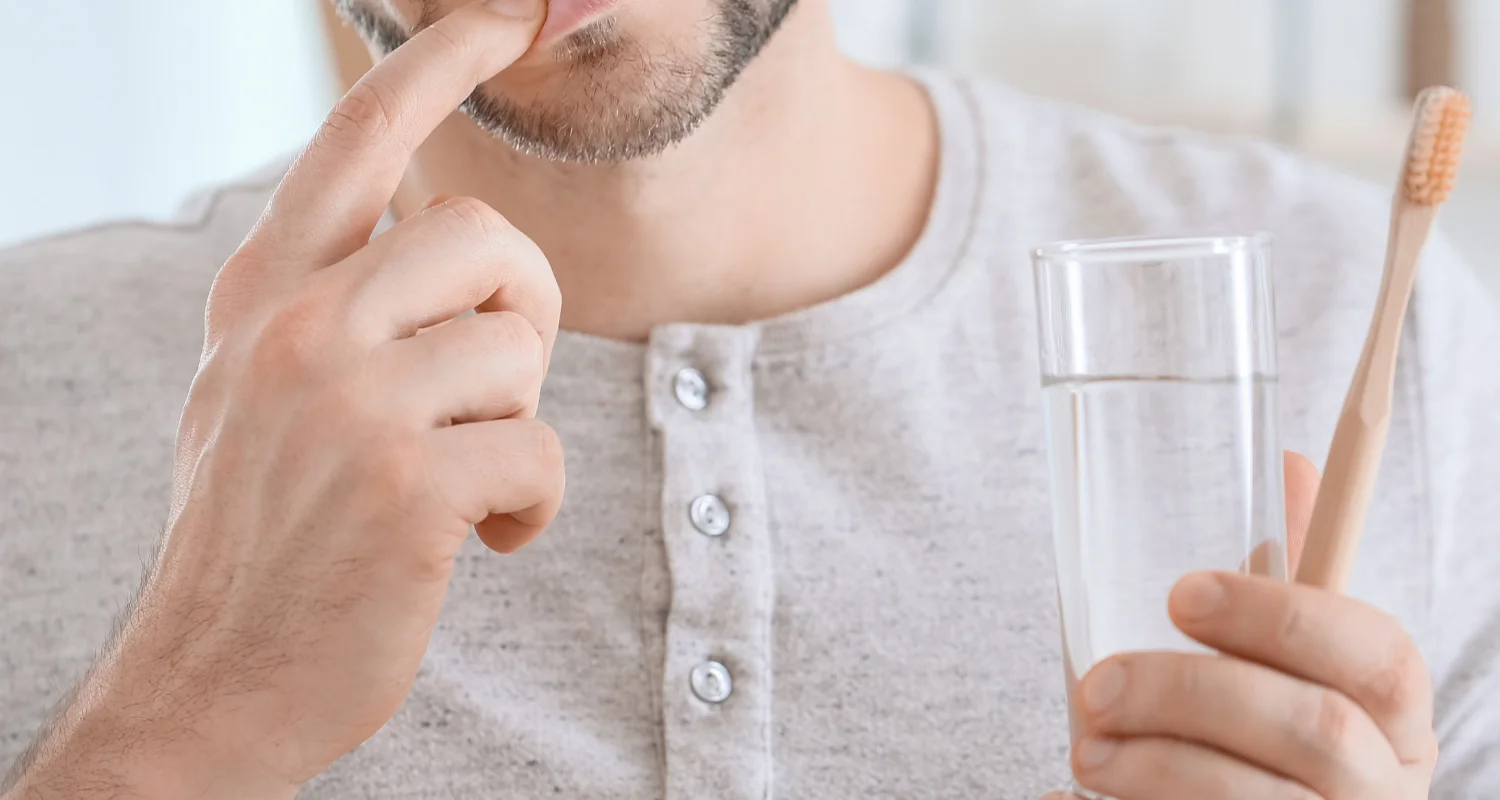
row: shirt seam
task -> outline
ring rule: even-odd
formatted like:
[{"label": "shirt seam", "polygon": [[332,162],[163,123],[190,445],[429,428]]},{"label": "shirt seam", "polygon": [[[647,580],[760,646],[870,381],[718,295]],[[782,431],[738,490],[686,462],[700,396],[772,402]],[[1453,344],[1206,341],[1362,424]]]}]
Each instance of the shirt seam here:
[{"label": "shirt seam", "polygon": [[[663,527],[656,537],[643,537],[639,579],[638,620],[641,643],[642,662],[647,679],[653,726],[653,746],[663,790],[667,788],[668,768],[665,738],[666,733],[665,706],[663,695],[668,658],[665,631],[656,632],[653,617],[647,606],[648,590],[648,559],[653,558],[652,547],[659,546],[662,550],[661,557],[666,568],[670,571],[670,563],[665,552],[665,531]],[[654,481],[647,485],[657,487],[653,493],[656,506],[652,519],[661,521],[663,510],[662,490],[665,480],[662,468],[663,453],[660,433],[648,422],[645,431]],[[659,663],[651,664],[651,637],[659,637],[661,644]]]},{"label": "shirt seam", "polygon": [[855,326],[804,346],[758,352],[754,359],[754,367],[779,367],[791,363],[808,361],[853,341],[874,335],[927,310],[939,303],[957,283],[957,279],[971,264],[983,261],[981,250],[982,213],[991,194],[991,184],[997,181],[992,173],[991,135],[970,78],[953,78],[953,85],[964,105],[972,122],[969,132],[975,162],[973,169],[977,178],[967,200],[968,212],[963,223],[963,231],[950,261],[938,279],[923,296],[903,308],[881,316],[864,325]]},{"label": "shirt seam", "polygon": [[210,190],[199,214],[193,219],[177,221],[157,221],[137,219],[112,220],[54,233],[17,243],[12,251],[48,246],[71,239],[115,233],[136,232],[142,233],[193,234],[205,232],[218,218],[227,197],[235,194],[258,193],[272,189],[280,183],[283,173],[278,173],[273,177],[258,181],[250,181],[228,184]]}]

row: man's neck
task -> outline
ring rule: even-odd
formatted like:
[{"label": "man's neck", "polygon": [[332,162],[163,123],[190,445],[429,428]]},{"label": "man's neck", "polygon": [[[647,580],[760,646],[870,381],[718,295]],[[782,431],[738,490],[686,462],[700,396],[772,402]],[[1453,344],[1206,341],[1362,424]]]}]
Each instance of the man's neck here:
[{"label": "man's neck", "polygon": [[602,166],[551,163],[519,155],[456,114],[420,150],[397,202],[397,212],[409,213],[434,195],[471,195],[487,201],[539,244],[551,262],[564,295],[563,328],[623,340],[645,340],[654,326],[674,322],[737,324],[772,317],[835,298],[874,281],[898,263],[921,233],[938,171],[938,138],[933,113],[922,89],[906,79],[860,68],[838,54],[831,23],[820,4],[804,4],[749,68],[705,125],[685,142],[650,160]]}]

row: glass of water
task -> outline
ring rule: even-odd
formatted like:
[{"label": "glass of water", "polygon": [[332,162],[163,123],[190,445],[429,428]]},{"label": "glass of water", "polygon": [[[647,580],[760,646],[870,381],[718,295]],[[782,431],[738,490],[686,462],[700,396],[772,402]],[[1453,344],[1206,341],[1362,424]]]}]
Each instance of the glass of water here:
[{"label": "glass of water", "polygon": [[1204,651],[1172,626],[1167,610],[1168,593],[1189,572],[1208,570],[1252,572],[1286,579],[1283,465],[1277,426],[1275,326],[1267,236],[1187,239],[1138,239],[1059,243],[1034,251],[1042,375],[1051,472],[1054,535],[1069,708],[1075,740],[1079,732],[1073,687],[1099,661],[1125,651]]}]

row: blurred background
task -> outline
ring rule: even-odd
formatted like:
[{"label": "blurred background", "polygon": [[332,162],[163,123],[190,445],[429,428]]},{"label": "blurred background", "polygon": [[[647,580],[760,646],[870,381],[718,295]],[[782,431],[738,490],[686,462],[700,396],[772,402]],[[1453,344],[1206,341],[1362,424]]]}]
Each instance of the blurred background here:
[{"label": "blurred background", "polygon": [[[1474,95],[1479,115],[1457,198],[1445,218],[1445,226],[1500,295],[1500,112],[1500,73],[1500,28],[1498,0],[833,0],[846,49],[865,61],[882,65],[937,64],[988,75],[1030,91],[1107,109],[1145,121],[1278,140],[1291,149],[1383,183],[1391,181],[1402,152],[1411,86],[1451,80]],[[316,126],[337,92],[322,0],[130,0],[80,0],[71,3],[12,3],[0,33],[0,96],[7,122],[0,126],[0,246],[106,219],[168,217],[192,191],[255,168],[294,151]]]}]

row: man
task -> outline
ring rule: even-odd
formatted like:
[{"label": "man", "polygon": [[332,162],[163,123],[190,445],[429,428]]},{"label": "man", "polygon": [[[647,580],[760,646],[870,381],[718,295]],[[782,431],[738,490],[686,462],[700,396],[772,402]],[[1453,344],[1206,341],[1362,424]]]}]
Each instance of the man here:
[{"label": "man", "polygon": [[[837,55],[826,4],[817,0],[490,0],[348,0],[343,9],[385,59],[349,94],[290,170],[223,189],[181,225],[112,225],[0,255],[4,507],[0,531],[1,757],[19,757],[6,798],[207,797],[1035,798],[1064,784],[1068,770],[1026,247],[1062,237],[1268,229],[1278,235],[1283,413],[1289,445],[1325,448],[1378,280],[1385,206],[1378,194],[1261,146],[1148,130],[965,79],[867,72]],[[1190,575],[1172,598],[1178,624],[1225,656],[1120,656],[1083,679],[1083,726],[1070,763],[1085,786],[1122,798],[1480,798],[1500,785],[1500,626],[1493,483],[1500,472],[1496,319],[1446,243],[1431,251],[1407,332],[1395,423],[1352,598],[1234,576]],[[1293,469],[1289,489],[1302,517],[1316,477]],[[162,516],[167,529],[138,592],[131,593]]]}]

